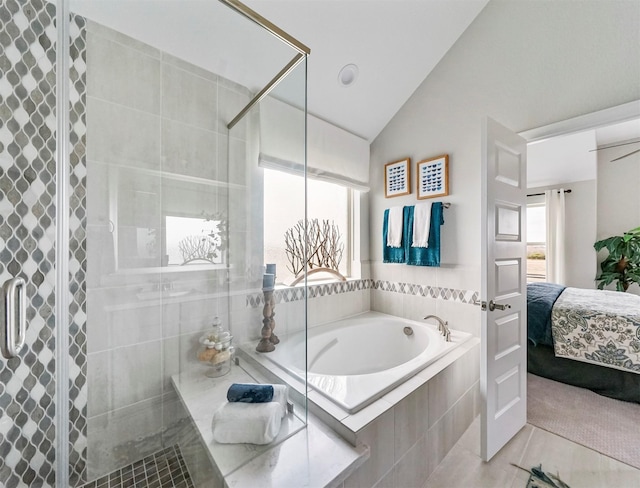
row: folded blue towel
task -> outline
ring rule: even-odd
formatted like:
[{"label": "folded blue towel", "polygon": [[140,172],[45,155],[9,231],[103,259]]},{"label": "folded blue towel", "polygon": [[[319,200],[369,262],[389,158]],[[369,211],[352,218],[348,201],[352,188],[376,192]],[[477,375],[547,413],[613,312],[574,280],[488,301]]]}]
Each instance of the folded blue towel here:
[{"label": "folded blue towel", "polygon": [[382,238],[383,242],[383,263],[405,263],[405,251],[404,246],[406,242],[406,234],[405,230],[407,226],[407,207],[404,207],[403,212],[403,235],[401,247],[397,248],[387,246],[388,224],[389,209],[384,210],[383,227],[383,234]]},{"label": "folded blue towel", "polygon": [[272,385],[250,384],[240,384],[234,383],[229,388],[227,394],[227,399],[229,402],[252,403],[265,403],[273,401],[274,389]]},{"label": "folded blue towel", "polygon": [[413,230],[414,206],[405,207],[405,220],[403,242],[406,260],[405,261],[408,265],[440,267],[440,226],[444,224],[443,211],[443,207],[441,202],[434,202],[431,207],[431,218],[429,235],[427,248],[410,246],[413,240]]}]

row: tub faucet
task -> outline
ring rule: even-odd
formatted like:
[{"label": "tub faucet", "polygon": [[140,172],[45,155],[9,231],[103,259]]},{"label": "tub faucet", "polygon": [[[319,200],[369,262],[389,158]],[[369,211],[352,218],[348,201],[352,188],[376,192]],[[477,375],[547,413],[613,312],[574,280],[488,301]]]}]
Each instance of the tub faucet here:
[{"label": "tub faucet", "polygon": [[435,318],[438,322],[438,331],[441,332],[446,341],[449,342],[451,341],[450,336],[451,335],[450,331],[448,327],[448,323],[447,321],[443,321],[442,319],[435,315],[428,315],[423,318],[425,320],[431,318]]}]

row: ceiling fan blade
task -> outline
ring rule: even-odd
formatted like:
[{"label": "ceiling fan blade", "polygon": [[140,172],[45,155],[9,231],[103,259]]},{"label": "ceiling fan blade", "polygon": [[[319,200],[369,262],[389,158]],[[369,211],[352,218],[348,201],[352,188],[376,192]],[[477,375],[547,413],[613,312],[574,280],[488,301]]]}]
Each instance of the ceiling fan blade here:
[{"label": "ceiling fan blade", "polygon": [[599,147],[595,149],[590,150],[587,152],[593,152],[611,148],[619,147],[622,146],[627,145],[640,143],[640,139],[636,141],[626,142],[625,143],[613,144]]},{"label": "ceiling fan blade", "polygon": [[632,155],[640,152],[640,149],[633,151],[622,156],[611,160],[611,162],[618,161],[622,159]]}]

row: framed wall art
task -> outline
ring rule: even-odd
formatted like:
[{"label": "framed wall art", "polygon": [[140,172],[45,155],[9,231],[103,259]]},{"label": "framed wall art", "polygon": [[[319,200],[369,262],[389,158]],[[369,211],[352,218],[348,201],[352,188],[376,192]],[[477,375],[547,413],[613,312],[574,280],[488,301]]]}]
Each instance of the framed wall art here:
[{"label": "framed wall art", "polygon": [[385,197],[388,198],[411,194],[410,171],[411,161],[409,157],[405,159],[385,164]]},{"label": "framed wall art", "polygon": [[425,199],[449,195],[448,166],[448,155],[445,154],[432,158],[421,161],[417,163],[417,199]]}]

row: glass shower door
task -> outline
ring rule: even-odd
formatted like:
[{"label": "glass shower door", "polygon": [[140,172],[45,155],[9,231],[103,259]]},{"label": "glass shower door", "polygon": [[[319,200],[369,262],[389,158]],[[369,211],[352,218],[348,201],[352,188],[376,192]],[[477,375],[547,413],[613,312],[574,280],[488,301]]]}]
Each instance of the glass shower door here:
[{"label": "glass shower door", "polygon": [[[262,226],[256,126],[247,134],[240,123],[231,133],[226,125],[291,57],[290,49],[227,6],[237,2],[195,2],[202,10],[183,9],[181,2],[127,2],[127,16],[123,16],[122,3],[82,0],[3,0],[0,5],[0,288],[0,320],[8,314],[12,327],[5,335],[9,345],[0,360],[0,486],[78,486],[108,477],[138,482],[140,472],[154,486],[146,459],[153,458],[160,480],[163,466],[173,466],[170,454],[188,467],[195,486],[212,486],[212,467],[200,438],[194,438],[191,418],[186,414],[171,379],[184,372],[205,376],[197,348],[217,315],[233,333],[235,342],[258,340],[262,323]],[[278,303],[278,331],[285,333],[287,321],[305,326],[304,293],[300,290],[294,304]],[[186,30],[173,39],[169,27],[150,39],[143,28],[151,17],[171,23],[181,19],[189,27],[204,19],[207,28]],[[254,82],[236,81],[227,68],[250,66],[232,47],[240,46],[249,54],[260,50]],[[219,64],[203,56],[202,46],[219,51]],[[182,43],[187,33],[199,31],[207,36]],[[140,21],[118,23],[138,14]],[[20,351],[9,350],[24,337]],[[69,3],[68,18],[59,9]]]}]

